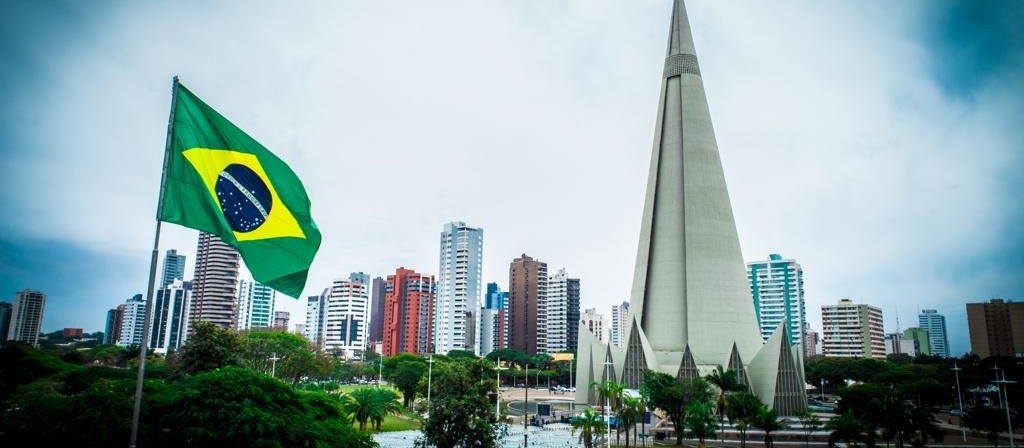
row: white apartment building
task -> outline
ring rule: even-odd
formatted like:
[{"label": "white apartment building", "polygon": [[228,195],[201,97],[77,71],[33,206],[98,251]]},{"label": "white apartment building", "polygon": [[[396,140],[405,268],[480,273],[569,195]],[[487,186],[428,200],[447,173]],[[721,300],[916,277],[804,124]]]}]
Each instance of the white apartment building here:
[{"label": "white apartment building", "polygon": [[439,266],[434,312],[433,339],[435,353],[446,353],[452,350],[468,350],[480,356],[479,331],[481,326],[476,323],[481,308],[482,278],[482,249],[483,229],[468,226],[463,222],[451,222],[446,224],[440,235]]},{"label": "white apartment building", "polygon": [[176,350],[184,344],[186,338],[188,318],[189,302],[191,295],[191,291],[186,289],[182,281],[177,279],[173,279],[156,292],[153,314],[153,318],[149,347],[158,353],[165,354],[170,350]]},{"label": "white apartment building", "polygon": [[324,329],[326,306],[327,300],[330,294],[331,288],[327,288],[319,295],[307,296],[307,303],[304,330],[303,335],[321,351],[324,347]]},{"label": "white apartment building", "polygon": [[361,357],[366,346],[369,320],[369,285],[353,280],[339,280],[333,282],[325,302],[324,323],[323,327],[324,335],[323,349],[328,352],[335,353],[347,359],[357,359]]},{"label": "white apartment building", "polygon": [[596,308],[584,309],[580,320],[584,327],[596,335],[601,342],[607,342],[609,339],[609,327],[607,319],[602,314],[598,313]]},{"label": "white apartment building", "polygon": [[145,318],[145,301],[141,294],[137,294],[125,301],[125,306],[121,324],[120,336],[116,345],[127,347],[132,346],[137,347],[141,345],[144,332]]},{"label": "white apartment building", "polygon": [[849,298],[843,298],[835,305],[822,305],[822,316],[823,355],[833,357],[870,357],[878,359],[884,359],[886,355],[883,325],[883,318],[881,309],[870,305],[862,304],[854,304]]},{"label": "white apartment building", "polygon": [[240,331],[255,328],[271,328],[273,324],[273,317],[276,295],[276,291],[269,287],[253,280],[240,280],[238,287],[238,307],[236,329]]},{"label": "white apartment building", "polygon": [[768,259],[746,263],[746,269],[755,311],[763,341],[767,341],[781,324],[785,323],[790,345],[800,344],[801,354],[806,343],[801,336],[806,320],[803,273],[801,266],[794,259],[784,259],[778,254],[770,254]]},{"label": "white apartment building", "polygon": [[610,342],[613,345],[620,348],[625,348],[627,338],[629,329],[628,327],[630,306],[628,301],[625,301],[620,304],[612,306],[611,317]]},{"label": "white apartment building", "polygon": [[38,339],[45,306],[46,295],[42,292],[25,289],[17,292],[10,314],[10,321],[7,338],[8,341],[19,341],[38,347]]},{"label": "white apartment building", "polygon": [[547,296],[542,311],[545,328],[544,333],[546,337],[545,346],[538,346],[538,351],[544,353],[551,353],[567,351],[569,334],[568,329],[570,325],[575,325],[575,320],[568,321],[570,301],[569,293],[570,280],[565,268],[561,268],[548,278]]}]

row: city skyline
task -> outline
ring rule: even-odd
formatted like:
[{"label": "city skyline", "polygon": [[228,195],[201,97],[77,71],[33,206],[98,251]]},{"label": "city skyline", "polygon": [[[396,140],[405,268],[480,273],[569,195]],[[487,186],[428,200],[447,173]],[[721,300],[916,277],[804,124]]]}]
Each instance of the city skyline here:
[{"label": "city skyline", "polygon": [[[318,12],[333,28],[313,26],[287,36],[265,32],[272,22],[301,23],[314,12],[306,4],[285,9],[216,4],[184,21],[171,5],[5,3],[0,55],[19,63],[0,65],[0,73],[12,88],[1,92],[0,148],[5,159],[0,200],[9,212],[2,221],[0,301],[27,287],[47,293],[43,331],[68,327],[103,328],[104,313],[131,295],[144,292],[171,75],[175,74],[289,163],[306,184],[324,240],[303,296],[317,294],[334,278],[356,270],[384,276],[400,266],[435,275],[437,226],[462,219],[489,232],[482,279],[507,288],[507,263],[522,252],[566,266],[583,281],[582,306],[608,315],[611,305],[628,298],[651,139],[652,106],[670,1],[632,4],[597,3],[333,5]],[[1022,42],[1019,5],[903,4],[721,4],[693,1],[690,10],[745,262],[768,253],[786,253],[806,269],[808,321],[820,332],[820,306],[847,297],[882,308],[890,332],[897,314],[905,327],[916,320],[918,309],[934,309],[946,316],[952,355],[969,350],[964,304],[993,298],[1024,299],[1024,231],[1010,224],[1024,215],[1015,195],[1022,183],[1019,127],[1011,125],[1024,109],[1011,81],[1020,78]],[[337,167],[388,164],[399,179],[416,179],[416,185],[383,186],[361,172],[336,177]],[[160,251],[177,248],[193,266],[196,232],[166,224]],[[229,31],[211,27],[223,16],[247,16],[249,24]],[[303,316],[304,300],[281,299],[283,309]],[[450,164],[462,177],[421,177]],[[169,27],[186,23],[205,31],[190,37]],[[505,182],[500,175],[526,174],[527,182]],[[400,63],[394,56],[408,42],[416,43]],[[981,18],[969,24],[954,19],[969,12]],[[42,171],[49,175],[44,185],[31,180]],[[417,66],[418,76],[402,76],[407,66]],[[421,194],[418,201],[407,201],[409,187]],[[253,43],[237,52],[234,38]],[[949,54],[966,63],[948,67]],[[239,76],[241,66],[260,75]]]}]

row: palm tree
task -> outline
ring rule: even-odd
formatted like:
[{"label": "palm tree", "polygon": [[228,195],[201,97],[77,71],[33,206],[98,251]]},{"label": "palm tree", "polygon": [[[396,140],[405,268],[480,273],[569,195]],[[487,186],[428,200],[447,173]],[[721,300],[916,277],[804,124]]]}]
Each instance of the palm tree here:
[{"label": "palm tree", "polygon": [[[624,384],[612,381],[607,381],[603,382],[595,382],[591,383],[591,387],[595,388],[601,403],[609,402],[610,408],[606,412],[611,415],[617,415],[621,409],[623,392],[625,388]],[[618,435],[621,428],[617,426],[616,430]]]},{"label": "palm tree", "polygon": [[797,415],[806,433],[805,446],[809,446],[809,440],[811,433],[821,427],[821,422],[818,416],[806,409],[804,409],[797,414]]},{"label": "palm tree", "polygon": [[[626,433],[626,447],[629,448],[629,441],[630,431],[634,429],[636,424],[638,424],[643,415],[643,404],[640,397],[626,396],[623,400],[623,405],[618,415],[618,420]],[[635,430],[634,432],[634,437],[635,439]]]},{"label": "palm tree", "polygon": [[354,390],[344,396],[343,406],[346,412],[350,414],[354,420],[358,422],[360,431],[365,431],[367,422],[372,421],[376,430],[380,431],[382,421],[386,415],[400,413],[401,408],[398,402],[398,395],[388,389],[362,387]]},{"label": "palm tree", "polygon": [[832,431],[827,442],[829,447],[834,447],[837,441],[842,441],[851,447],[856,447],[858,442],[863,442],[869,446],[874,446],[875,433],[866,422],[858,418],[850,412],[847,412],[831,419],[825,426],[826,429]]},{"label": "palm tree", "polygon": [[402,408],[398,400],[398,395],[392,390],[380,388],[373,389],[375,395],[375,399],[377,403],[376,411],[371,417],[374,423],[375,431],[381,431],[382,422],[386,415],[400,415]]},{"label": "palm tree", "polygon": [[730,370],[724,370],[722,366],[718,365],[714,371],[705,377],[707,381],[719,389],[719,393],[716,404],[721,426],[724,426],[724,421],[727,406],[726,395],[728,392],[738,390],[741,385],[739,384],[737,372]]},{"label": "palm tree", "polygon": [[727,411],[731,422],[735,424],[740,433],[741,441],[741,448],[745,448],[746,436],[746,432],[758,412],[763,405],[760,401],[758,397],[749,392],[740,392],[727,396]]},{"label": "palm tree", "polygon": [[354,390],[343,396],[343,408],[353,419],[359,423],[359,431],[365,431],[366,424],[372,417],[375,411],[376,403],[376,395],[373,388],[362,387]]},{"label": "palm tree", "polygon": [[590,408],[586,408],[580,415],[571,421],[573,436],[578,431],[580,432],[579,439],[584,445],[585,448],[593,448],[595,435],[605,432],[606,426],[601,416],[597,414]]},{"label": "palm tree", "polygon": [[750,425],[765,432],[764,438],[765,448],[773,448],[773,439],[771,432],[789,427],[784,422],[779,420],[777,411],[766,407],[762,405]]},{"label": "palm tree", "polygon": [[692,401],[687,406],[687,411],[685,421],[686,432],[687,436],[697,438],[698,440],[698,448],[704,448],[704,442],[706,438],[715,437],[717,426],[713,412],[712,403],[708,401]]}]

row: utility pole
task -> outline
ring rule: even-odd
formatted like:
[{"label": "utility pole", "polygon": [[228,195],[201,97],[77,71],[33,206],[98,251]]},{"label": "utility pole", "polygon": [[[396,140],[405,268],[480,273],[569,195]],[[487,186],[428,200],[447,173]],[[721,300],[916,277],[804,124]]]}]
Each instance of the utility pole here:
[{"label": "utility pole", "polygon": [[501,357],[497,358],[496,369],[497,384],[496,385],[496,407],[495,409],[496,421],[500,421],[500,372],[502,368],[500,364],[500,358]]},{"label": "utility pole", "polygon": [[954,363],[954,368],[952,369],[955,373],[957,391],[958,395],[958,402],[960,413],[959,419],[962,432],[962,438],[965,443],[966,441],[966,430],[963,424],[963,410],[962,397],[960,387],[958,372],[963,369],[958,367],[956,363]]},{"label": "utility pole", "polygon": [[610,377],[610,367],[614,364],[610,361],[606,360],[604,364],[606,366],[605,381],[605,417],[607,429],[607,446],[611,447],[611,433],[610,398],[607,393],[608,388],[608,384]]},{"label": "utility pole", "polygon": [[[1008,393],[1006,389],[1006,385],[1012,383],[1016,383],[1016,381],[1009,381],[1005,379],[1005,374],[1003,374],[1002,370],[997,367],[992,367],[997,371],[996,374],[997,379],[995,382],[1001,386],[1002,395],[1001,399],[1003,405],[1005,405],[1007,420],[1009,440],[1010,448],[1015,448],[1015,443],[1010,413],[1010,407],[1008,401]],[[997,395],[1001,390],[997,388]]]},{"label": "utility pole", "polygon": [[429,417],[430,406],[431,398],[432,374],[432,366],[434,362],[432,358],[432,352],[428,360],[428,384],[427,407],[426,416]]},{"label": "utility pole", "polygon": [[526,362],[525,378],[524,387],[525,391],[524,402],[524,413],[523,417],[524,431],[524,447],[528,447],[528,397],[529,387],[528,383],[529,373],[529,361]]}]

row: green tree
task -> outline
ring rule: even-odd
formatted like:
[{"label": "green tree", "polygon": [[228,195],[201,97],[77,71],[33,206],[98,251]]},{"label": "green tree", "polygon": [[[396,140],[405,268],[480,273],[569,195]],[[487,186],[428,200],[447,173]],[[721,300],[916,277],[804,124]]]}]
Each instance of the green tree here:
[{"label": "green tree", "polygon": [[371,387],[363,387],[355,389],[344,395],[342,408],[359,424],[359,431],[365,431],[367,423],[375,420],[376,416],[385,414],[383,399],[386,397],[376,392],[382,389]]},{"label": "green tree", "polygon": [[178,353],[179,370],[188,374],[195,374],[208,371],[227,366],[234,366],[241,365],[242,342],[236,333],[206,321],[199,320],[191,323],[192,333]]},{"label": "green tree", "polygon": [[673,423],[676,434],[676,445],[682,445],[683,425],[686,414],[686,405],[693,401],[709,401],[713,394],[708,383],[700,377],[685,380],[681,380],[669,375],[647,369],[644,378],[644,386],[650,395],[650,405],[654,408],[661,409]]},{"label": "green tree", "polygon": [[577,417],[571,420],[572,432],[575,435],[578,430],[579,434],[579,439],[585,448],[594,448],[594,443],[595,435],[603,433],[607,427],[600,415],[596,413],[590,408],[585,408],[583,412]]},{"label": "green tree", "polygon": [[497,359],[517,365],[521,368],[525,366],[529,359],[529,356],[523,352],[510,348],[504,348],[506,349],[494,350],[485,357],[492,362],[497,362]]},{"label": "green tree", "polygon": [[1005,422],[1005,416],[999,409],[987,407],[976,407],[968,410],[963,417],[963,426],[976,431],[985,433],[988,440],[993,443],[994,447],[998,447],[998,441],[999,433],[1006,429]]},{"label": "green tree", "polygon": [[380,432],[383,420],[387,415],[400,415],[403,408],[398,404],[398,396],[392,390],[381,388],[374,388],[373,390],[379,405],[376,412],[371,416],[376,431]]},{"label": "green tree", "polygon": [[714,405],[709,401],[703,401],[693,400],[686,407],[686,414],[684,422],[687,436],[698,439],[698,448],[704,448],[705,444],[705,439],[715,437],[718,426],[714,413]]},{"label": "green tree", "polygon": [[770,409],[762,405],[751,423],[752,426],[761,430],[764,432],[764,440],[765,448],[773,448],[774,444],[773,437],[771,433],[775,431],[787,428],[787,426],[783,421],[779,420],[777,411],[774,409]]},{"label": "green tree", "polygon": [[422,437],[416,441],[417,446],[442,448],[469,447],[489,448],[498,446],[498,438],[493,405],[490,395],[496,386],[493,371],[493,363],[486,360],[476,358],[434,362],[432,383],[433,395],[429,405],[428,416],[424,424]]},{"label": "green tree", "polygon": [[717,388],[719,392],[716,402],[716,406],[720,421],[720,425],[724,427],[724,419],[726,415],[726,406],[727,408],[726,394],[732,391],[738,390],[742,387],[739,383],[737,373],[732,370],[725,370],[719,364],[711,374],[705,376],[706,380]]},{"label": "green tree", "polygon": [[[272,368],[275,377],[290,383],[294,383],[305,377],[325,377],[332,370],[331,361],[317,351],[307,339],[299,335],[285,331],[271,330],[255,330],[246,332],[241,335],[242,349],[241,353],[242,365],[256,371],[271,374]],[[279,358],[276,363],[270,358]]]},{"label": "green tree", "polygon": [[427,373],[428,367],[424,362],[417,360],[415,361],[403,361],[399,363],[396,369],[390,378],[392,384],[402,392],[403,396],[403,406],[408,409],[415,398],[416,393],[420,386],[421,380]]},{"label": "green tree", "polygon": [[643,404],[641,398],[637,396],[623,396],[622,405],[617,415],[617,420],[626,433],[625,438],[627,448],[630,446],[629,443],[630,433],[640,421],[644,413]]},{"label": "green tree", "polygon": [[812,433],[823,426],[820,419],[817,415],[806,409],[798,412],[797,416],[806,434],[805,441],[805,446],[809,446],[809,440]]},{"label": "green tree", "polygon": [[452,359],[469,358],[476,359],[477,357],[472,350],[451,350],[445,355]]},{"label": "green tree", "polygon": [[318,392],[299,393],[284,383],[263,374],[239,367],[225,367],[186,378],[174,387],[175,393],[158,407],[159,417],[154,423],[158,425],[155,446],[252,446],[275,447],[309,446],[324,447],[371,447],[376,445],[369,436],[358,434],[341,411],[341,402],[334,397]]},{"label": "green tree", "polygon": [[741,448],[745,447],[746,439],[746,433],[754,419],[763,405],[757,396],[749,392],[745,391],[731,394],[727,397],[727,412],[730,420],[740,432],[741,442]]},{"label": "green tree", "polygon": [[863,443],[869,447],[874,447],[876,438],[875,431],[870,424],[856,416],[852,412],[848,411],[833,418],[826,423],[825,428],[831,432],[829,436],[828,443],[828,447],[835,447],[837,441],[842,441],[847,445],[851,447],[857,447],[859,443]]}]

